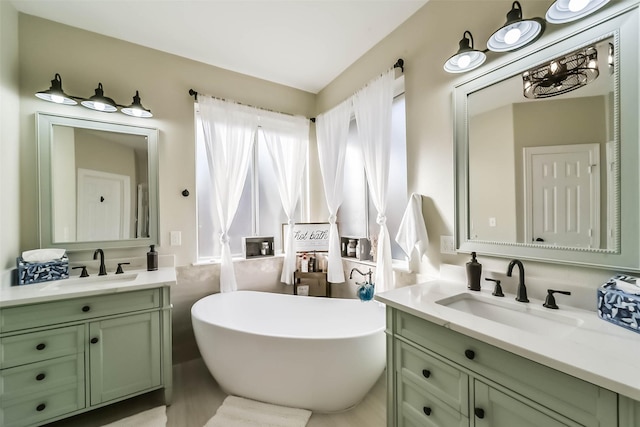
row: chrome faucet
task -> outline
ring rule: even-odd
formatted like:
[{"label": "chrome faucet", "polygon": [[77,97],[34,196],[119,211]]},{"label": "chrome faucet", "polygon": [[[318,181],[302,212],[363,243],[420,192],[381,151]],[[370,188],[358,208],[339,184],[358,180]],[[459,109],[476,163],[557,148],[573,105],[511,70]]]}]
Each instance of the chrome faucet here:
[{"label": "chrome faucet", "polygon": [[100,255],[100,259],[99,276],[106,275],[107,275],[106,269],[104,261],[104,253],[102,249],[96,249],[94,253],[93,258],[95,261],[97,258],[98,254]]},{"label": "chrome faucet", "polygon": [[509,263],[507,272],[507,276],[512,277],[512,271],[514,266],[517,265],[519,269],[519,284],[517,289],[516,300],[520,302],[528,303],[529,301],[527,297],[527,293],[525,285],[525,277],[524,266],[520,260],[514,259]]},{"label": "chrome faucet", "polygon": [[358,269],[357,268],[353,268],[350,273],[349,278],[349,279],[353,279],[353,272],[355,271],[357,272],[364,277],[365,277],[365,283],[368,284],[372,284],[372,280],[371,279],[372,273],[371,269],[366,273],[364,273]]}]

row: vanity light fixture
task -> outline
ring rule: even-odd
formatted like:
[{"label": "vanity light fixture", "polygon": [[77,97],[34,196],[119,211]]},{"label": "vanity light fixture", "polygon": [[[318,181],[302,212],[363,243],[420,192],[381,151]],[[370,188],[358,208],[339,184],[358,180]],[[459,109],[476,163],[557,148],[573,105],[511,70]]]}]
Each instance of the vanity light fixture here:
[{"label": "vanity light fixture", "polygon": [[95,95],[86,100],[81,101],[81,105],[87,108],[99,111],[106,112],[113,112],[117,111],[117,107],[115,101],[112,99],[104,96],[104,93],[102,83],[98,83],[98,88],[95,89]]},{"label": "vanity light fixture", "polygon": [[556,0],[548,9],[545,16],[546,21],[553,24],[561,24],[571,22],[582,18],[594,12],[607,4],[610,0]]},{"label": "vanity light fixture", "polygon": [[524,47],[536,41],[543,34],[545,27],[545,22],[542,18],[522,19],[522,7],[518,1],[514,1],[511,9],[507,15],[507,22],[499,29],[492,34],[487,43],[487,48],[492,51],[497,52],[502,52],[513,51]]},{"label": "vanity light fixture", "polygon": [[588,84],[597,78],[599,74],[597,56],[597,50],[594,45],[553,60],[548,63],[534,69],[526,71],[522,74],[524,94],[525,98],[536,99],[547,98],[563,94],[572,91]]},{"label": "vanity light fixture", "polygon": [[146,109],[142,106],[138,91],[137,91],[133,98],[133,102],[129,107],[121,108],[121,112],[130,116],[148,118],[153,117],[153,116],[150,110]]},{"label": "vanity light fixture", "polygon": [[472,70],[478,67],[484,63],[486,59],[486,53],[474,49],[474,43],[472,35],[469,31],[465,31],[462,38],[459,43],[459,49],[456,54],[452,56],[445,62],[444,67],[445,71],[452,73],[460,73]]},{"label": "vanity light fixture", "polygon": [[64,92],[62,88],[62,80],[60,74],[56,73],[54,78],[51,82],[51,86],[48,90],[37,92],[35,96],[41,99],[51,102],[67,105],[77,105],[77,102]]},{"label": "vanity light fixture", "polygon": [[77,105],[79,100],[84,107],[94,110],[104,112],[114,112],[119,109],[124,114],[131,116],[145,118],[153,117],[151,111],[142,106],[139,91],[136,91],[131,105],[127,106],[117,104],[114,100],[104,95],[102,83],[99,83],[94,95],[88,99],[71,95],[67,95],[62,89],[62,80],[60,74],[56,73],[54,78],[51,82],[51,87],[47,90],[38,92],[34,95],[43,100],[65,105]]}]

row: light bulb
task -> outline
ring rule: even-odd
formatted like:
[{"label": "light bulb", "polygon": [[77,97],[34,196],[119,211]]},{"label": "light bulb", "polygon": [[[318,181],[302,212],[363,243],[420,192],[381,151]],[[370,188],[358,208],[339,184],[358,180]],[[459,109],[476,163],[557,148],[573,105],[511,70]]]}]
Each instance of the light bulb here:
[{"label": "light bulb", "polygon": [[572,12],[577,12],[581,11],[589,4],[589,0],[570,0],[568,5],[568,9]]},{"label": "light bulb", "polygon": [[64,97],[59,95],[51,95],[51,100],[52,102],[61,104],[64,103]]},{"label": "light bulb", "polygon": [[134,116],[137,117],[142,117],[142,110],[138,109],[139,108],[135,108],[131,110]]},{"label": "light bulb", "polygon": [[507,31],[504,37],[504,40],[506,44],[510,45],[514,44],[520,39],[521,35],[521,31],[518,27],[513,27]]},{"label": "light bulb", "polygon": [[459,68],[463,69],[468,67],[470,65],[471,61],[471,59],[469,55],[468,54],[464,54],[460,56],[459,56],[457,64]]},{"label": "light bulb", "polygon": [[555,74],[557,71],[559,67],[558,63],[556,61],[552,61],[550,65],[550,70],[552,74]]},{"label": "light bulb", "polygon": [[94,106],[95,110],[102,111],[106,110],[105,109],[105,104],[100,102],[94,102]]}]

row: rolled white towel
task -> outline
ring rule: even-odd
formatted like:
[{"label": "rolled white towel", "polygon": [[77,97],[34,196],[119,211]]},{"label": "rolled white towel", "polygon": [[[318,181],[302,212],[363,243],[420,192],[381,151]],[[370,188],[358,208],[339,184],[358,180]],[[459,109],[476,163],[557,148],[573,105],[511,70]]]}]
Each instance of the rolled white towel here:
[{"label": "rolled white towel", "polygon": [[22,252],[22,258],[25,262],[36,263],[41,263],[53,261],[61,259],[65,254],[66,250],[58,248],[44,248],[42,249],[38,249],[26,251]]}]

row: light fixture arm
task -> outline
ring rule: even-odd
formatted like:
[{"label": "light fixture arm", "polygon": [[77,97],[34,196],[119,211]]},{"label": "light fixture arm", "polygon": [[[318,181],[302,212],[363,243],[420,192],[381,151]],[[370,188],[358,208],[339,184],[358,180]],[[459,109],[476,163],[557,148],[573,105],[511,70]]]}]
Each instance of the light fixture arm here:
[{"label": "light fixture arm", "polygon": [[507,24],[517,21],[522,19],[522,8],[519,2],[520,1],[514,1],[511,9],[506,16],[507,20]]},{"label": "light fixture arm", "polygon": [[[465,31],[461,40],[459,44],[460,49],[467,48],[473,49],[474,47],[474,40],[472,35],[470,31],[466,30]],[[468,39],[467,37],[468,34]]]}]

